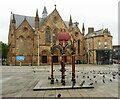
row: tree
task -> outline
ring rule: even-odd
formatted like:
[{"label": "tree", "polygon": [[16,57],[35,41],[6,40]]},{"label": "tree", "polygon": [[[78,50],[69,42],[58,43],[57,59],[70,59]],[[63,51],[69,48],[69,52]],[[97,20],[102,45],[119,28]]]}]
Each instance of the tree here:
[{"label": "tree", "polygon": [[2,58],[7,58],[8,45],[4,43],[2,43]]},{"label": "tree", "polygon": [[2,54],[2,42],[0,40],[0,58]]},{"label": "tree", "polygon": [[3,63],[5,60],[3,60],[7,58],[8,46],[8,45],[2,42],[0,42],[0,56],[2,56]]}]

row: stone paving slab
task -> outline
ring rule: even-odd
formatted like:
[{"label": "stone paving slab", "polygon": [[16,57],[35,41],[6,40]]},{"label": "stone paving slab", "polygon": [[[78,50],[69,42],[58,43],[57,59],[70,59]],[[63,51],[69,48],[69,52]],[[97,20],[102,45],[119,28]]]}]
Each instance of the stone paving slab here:
[{"label": "stone paving slab", "polygon": [[[82,95],[77,91],[79,90],[73,90],[75,89],[71,90],[68,90],[68,91],[70,95],[70,97],[82,97]],[[80,90],[81,90],[81,89],[80,88]]]}]

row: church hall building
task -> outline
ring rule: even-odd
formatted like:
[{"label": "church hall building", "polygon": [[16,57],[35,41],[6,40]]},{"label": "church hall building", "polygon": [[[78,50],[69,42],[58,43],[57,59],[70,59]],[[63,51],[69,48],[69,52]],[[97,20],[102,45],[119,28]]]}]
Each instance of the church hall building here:
[{"label": "church hall building", "polygon": [[51,64],[51,55],[53,55],[53,63],[56,64],[60,64],[62,55],[64,54],[64,60],[66,64],[71,64],[72,60],[70,56],[75,55],[75,63],[77,64],[81,63],[100,64],[109,64],[111,60],[112,56],[111,54],[112,52],[112,37],[109,30],[107,28],[105,29],[101,29],[96,31],[95,32],[93,27],[89,27],[88,29],[88,33],[85,33],[85,28],[84,23],[81,23],[82,27],[81,30],[78,26],[78,22],[73,22],[72,19],[71,14],[67,21],[64,21],[60,15],[56,7],[56,5],[53,11],[48,15],[47,8],[44,6],[42,14],[42,17],[39,17],[39,14],[37,9],[35,15],[36,16],[28,16],[11,13],[8,40],[8,45],[9,47],[7,57],[7,64],[12,65],[34,65]]}]

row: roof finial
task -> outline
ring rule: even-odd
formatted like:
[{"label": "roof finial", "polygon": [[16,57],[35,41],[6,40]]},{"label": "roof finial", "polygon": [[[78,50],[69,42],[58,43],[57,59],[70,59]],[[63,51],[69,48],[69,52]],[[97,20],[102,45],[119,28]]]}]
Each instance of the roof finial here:
[{"label": "roof finial", "polygon": [[77,22],[73,23],[77,26],[80,24]]},{"label": "roof finial", "polygon": [[56,4],[54,5],[55,7],[56,10]]},{"label": "roof finial", "polygon": [[10,20],[13,20],[13,14],[11,10],[11,15]]},{"label": "roof finial", "polygon": [[36,17],[38,17],[38,8],[36,11]]},{"label": "roof finial", "polygon": [[16,20],[15,22],[15,17],[14,13],[11,12],[11,14],[10,21],[11,19],[13,23],[14,22],[15,24]]},{"label": "roof finial", "polygon": [[69,26],[71,25],[72,27],[72,19],[70,14]]},{"label": "roof finial", "polygon": [[82,31],[85,31],[84,23],[83,22]]}]

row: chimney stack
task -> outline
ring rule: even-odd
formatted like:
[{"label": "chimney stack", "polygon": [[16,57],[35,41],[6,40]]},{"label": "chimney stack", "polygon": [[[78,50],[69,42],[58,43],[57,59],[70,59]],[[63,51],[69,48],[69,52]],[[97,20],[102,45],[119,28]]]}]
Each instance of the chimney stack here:
[{"label": "chimney stack", "polygon": [[94,32],[94,28],[93,27],[89,27],[88,29],[88,33],[90,33]]}]

